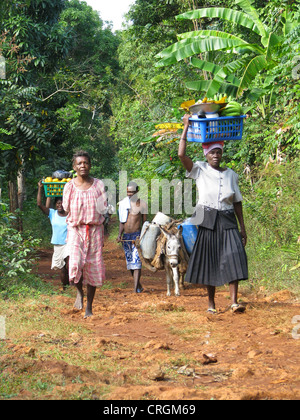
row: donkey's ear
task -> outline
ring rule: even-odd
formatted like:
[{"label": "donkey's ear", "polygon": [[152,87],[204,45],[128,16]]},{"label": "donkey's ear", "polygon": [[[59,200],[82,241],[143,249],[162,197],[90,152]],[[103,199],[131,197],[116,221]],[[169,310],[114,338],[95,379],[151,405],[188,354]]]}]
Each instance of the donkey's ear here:
[{"label": "donkey's ear", "polygon": [[179,239],[182,235],[183,228],[182,225],[180,225],[177,232],[176,233],[176,237]]},{"label": "donkey's ear", "polygon": [[165,228],[164,226],[159,226],[161,231],[167,239],[169,239],[171,235],[170,234]]}]

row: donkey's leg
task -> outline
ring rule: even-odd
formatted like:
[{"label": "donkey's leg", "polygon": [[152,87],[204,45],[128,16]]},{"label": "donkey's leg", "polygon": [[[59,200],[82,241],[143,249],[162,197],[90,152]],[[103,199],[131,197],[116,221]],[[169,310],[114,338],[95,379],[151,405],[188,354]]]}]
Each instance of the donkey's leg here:
[{"label": "donkey's leg", "polygon": [[185,289],[184,280],[184,273],[180,272],[179,275],[179,288],[181,289]]},{"label": "donkey's leg", "polygon": [[180,296],[179,285],[179,274],[178,267],[174,267],[176,268],[172,268],[173,279],[175,288],[175,296]]},{"label": "donkey's leg", "polygon": [[167,265],[166,263],[165,265],[166,278],[167,284],[167,296],[171,296],[172,277],[172,273],[168,266]]}]

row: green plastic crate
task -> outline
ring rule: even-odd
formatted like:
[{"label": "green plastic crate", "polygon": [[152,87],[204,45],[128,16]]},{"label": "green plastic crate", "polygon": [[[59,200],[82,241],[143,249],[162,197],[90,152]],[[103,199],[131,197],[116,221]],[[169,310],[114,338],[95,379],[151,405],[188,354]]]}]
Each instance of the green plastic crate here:
[{"label": "green plastic crate", "polygon": [[54,198],[57,197],[62,197],[63,193],[63,189],[66,182],[42,182],[43,186],[44,184],[44,188],[45,196],[48,197]]}]

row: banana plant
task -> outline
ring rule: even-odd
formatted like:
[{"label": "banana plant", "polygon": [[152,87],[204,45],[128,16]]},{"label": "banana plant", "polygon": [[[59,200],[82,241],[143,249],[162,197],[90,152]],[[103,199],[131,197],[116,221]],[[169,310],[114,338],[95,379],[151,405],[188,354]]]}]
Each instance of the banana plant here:
[{"label": "banana plant", "polygon": [[[276,34],[260,20],[257,10],[253,6],[253,0],[235,0],[236,5],[240,7],[242,11],[219,7],[206,8],[190,11],[177,16],[177,20],[187,19],[194,20],[206,18],[216,18],[240,25],[249,29],[260,36],[260,44],[250,43],[240,37],[220,31],[212,30],[202,30],[185,33],[178,36],[178,42],[165,49],[156,56],[160,59],[156,66],[163,66],[170,65],[182,60],[188,60],[193,67],[212,73],[212,79],[208,81],[204,80],[191,81],[186,84],[189,89],[206,92],[206,96],[211,97],[218,92],[237,97],[241,96],[245,90],[256,98],[264,94],[264,90],[251,92],[251,83],[260,72],[271,68],[278,64],[276,50],[284,40],[284,36],[296,27],[300,23],[294,20],[291,12],[286,11],[282,19],[283,27],[281,35]],[[197,58],[196,55],[210,52],[221,52],[225,54],[231,53],[238,57],[230,63],[222,66]],[[238,72],[239,76],[234,76]]]}]

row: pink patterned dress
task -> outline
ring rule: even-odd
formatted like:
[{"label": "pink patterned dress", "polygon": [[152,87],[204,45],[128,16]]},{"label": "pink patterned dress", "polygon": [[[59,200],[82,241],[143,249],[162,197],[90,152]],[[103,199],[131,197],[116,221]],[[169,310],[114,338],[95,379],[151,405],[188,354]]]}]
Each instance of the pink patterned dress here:
[{"label": "pink patterned dress", "polygon": [[68,225],[68,230],[67,241],[70,250],[69,267],[69,277],[70,283],[78,283],[83,275],[83,285],[87,284],[97,287],[101,286],[105,278],[105,269],[102,252],[104,240],[104,229],[103,225],[106,206],[106,195],[103,182],[94,177],[93,183],[88,190],[80,190],[75,185],[74,179],[65,185],[63,193],[63,206],[66,212],[69,212],[66,220]]}]

